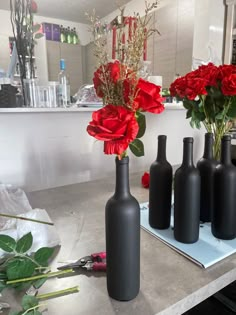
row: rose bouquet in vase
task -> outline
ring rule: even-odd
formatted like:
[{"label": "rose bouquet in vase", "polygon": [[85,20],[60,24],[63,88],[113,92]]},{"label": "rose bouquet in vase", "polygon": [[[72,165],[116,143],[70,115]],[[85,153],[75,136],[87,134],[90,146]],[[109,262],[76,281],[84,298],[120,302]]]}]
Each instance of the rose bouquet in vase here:
[{"label": "rose bouquet in vase", "polygon": [[92,24],[92,32],[94,36],[95,54],[99,63],[93,79],[95,89],[98,96],[103,99],[103,107],[92,114],[92,119],[87,128],[87,132],[95,138],[104,142],[104,154],[116,154],[116,186],[114,195],[109,199],[106,205],[106,240],[107,262],[107,286],[109,295],[118,300],[131,300],[139,293],[140,262],[140,211],[138,201],[130,194],[129,185],[129,158],[127,152],[128,147],[135,156],[144,156],[144,146],[140,138],[145,134],[146,122],[144,112],[159,114],[164,110],[163,99],[160,94],[161,87],[147,81],[139,77],[140,62],[146,48],[146,40],[157,30],[149,29],[150,11],[157,7],[157,2],[150,5],[146,4],[145,16],[141,18],[138,13],[132,17],[125,17],[123,9],[120,14],[112,23],[111,27],[113,31],[112,60],[109,59],[107,48],[107,37],[98,31],[99,21],[94,15],[90,17]]},{"label": "rose bouquet in vase", "polygon": [[191,118],[190,123],[192,127],[200,128],[202,123],[205,127],[207,131],[213,133],[214,137],[214,146],[213,148],[215,160],[219,160],[220,156],[220,148],[222,136],[229,131],[232,126],[232,121],[236,116],[236,66],[232,65],[224,65],[216,66],[210,62],[208,65],[203,65],[182,77],[177,78],[170,86],[170,91],[171,95],[177,97],[183,101],[183,105],[187,111],[186,118]]}]

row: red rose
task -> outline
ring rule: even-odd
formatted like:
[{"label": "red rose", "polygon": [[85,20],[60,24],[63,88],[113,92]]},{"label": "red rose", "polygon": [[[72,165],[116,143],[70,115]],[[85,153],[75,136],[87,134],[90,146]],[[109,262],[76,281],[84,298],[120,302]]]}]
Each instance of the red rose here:
[{"label": "red rose", "polygon": [[201,78],[207,81],[206,84],[208,86],[217,86],[218,81],[219,71],[218,67],[213,64],[214,63],[210,63],[207,65],[203,65],[199,67],[196,71],[195,78]]},{"label": "red rose", "polygon": [[144,80],[140,78],[138,82],[137,87],[138,93],[134,101],[137,105],[137,107],[143,111],[154,113],[158,114],[164,111],[164,106],[162,103],[165,99],[161,97],[160,92],[161,88],[158,86],[150,82]]},{"label": "red rose", "polygon": [[190,73],[183,77],[178,78],[171,84],[170,88],[170,92],[172,96],[178,96],[182,98],[186,98],[190,100],[194,100],[198,95],[206,95],[207,93],[206,88],[208,81],[205,79],[195,76],[196,75],[196,71],[194,71],[194,74]]},{"label": "red rose", "polygon": [[116,62],[111,62],[105,65],[102,65],[95,71],[93,80],[95,91],[96,89],[97,96],[102,98],[104,95],[104,86],[105,82],[109,82],[112,81],[115,85],[119,79],[121,75],[121,71],[124,71],[126,67],[123,65],[118,62],[120,61],[114,61]]},{"label": "red rose", "polygon": [[224,78],[222,81],[221,89],[223,94],[227,96],[232,96],[236,95],[236,74],[232,74],[229,76]]},{"label": "red rose", "polygon": [[219,69],[218,72],[218,78],[221,82],[225,77],[231,76],[229,75],[234,74],[236,73],[236,66],[234,65],[221,65],[217,68]]},{"label": "red rose", "polygon": [[141,180],[142,186],[145,188],[149,188],[150,176],[151,175],[147,172],[145,172],[142,177]]},{"label": "red rose", "polygon": [[115,154],[120,155],[127,149],[129,144],[136,138],[139,128],[138,124],[134,115],[134,113],[121,106],[110,105],[106,105],[106,106],[97,111],[93,112],[92,119],[87,128],[87,132],[92,136],[99,140],[104,141],[104,154]]}]

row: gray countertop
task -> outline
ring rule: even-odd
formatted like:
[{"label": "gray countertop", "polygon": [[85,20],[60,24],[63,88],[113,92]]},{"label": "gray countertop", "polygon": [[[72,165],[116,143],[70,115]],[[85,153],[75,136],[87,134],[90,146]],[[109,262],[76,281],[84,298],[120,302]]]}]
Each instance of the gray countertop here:
[{"label": "gray countertop", "polygon": [[[90,315],[94,314],[109,315],[117,314],[121,315],[174,315],[181,314],[202,301],[236,279],[236,255],[231,256],[207,269],[202,269],[149,234],[142,230],[141,235],[141,287],[139,295],[133,300],[128,302],[119,302],[109,298],[106,288],[106,276],[104,272],[98,273],[87,272],[60,279],[50,279],[41,289],[41,293],[59,290],[79,285],[81,292],[47,301],[49,315]],[[61,238],[62,245],[52,264],[52,269],[56,269],[60,261],[74,260],[91,253],[105,250],[104,211],[105,203],[114,191],[114,178],[100,180],[77,184],[51,189],[29,193],[28,197],[33,208],[42,208],[46,209],[54,222]],[[140,203],[148,200],[148,191],[140,186],[141,173],[130,175],[131,191]],[[16,305],[18,297],[7,294],[11,301],[12,305]]]}]

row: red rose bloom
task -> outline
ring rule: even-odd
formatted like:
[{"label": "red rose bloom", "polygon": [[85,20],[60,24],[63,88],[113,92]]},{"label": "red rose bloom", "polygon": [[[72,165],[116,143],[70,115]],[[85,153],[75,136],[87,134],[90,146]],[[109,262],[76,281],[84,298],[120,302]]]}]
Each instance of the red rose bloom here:
[{"label": "red rose bloom", "polygon": [[137,108],[142,109],[140,110],[158,114],[164,111],[164,106],[162,103],[165,99],[161,97],[160,92],[160,86],[158,86],[150,82],[144,80],[140,78],[138,82],[137,87],[138,93],[134,101],[137,105]]},{"label": "red rose bloom", "polygon": [[151,175],[147,172],[145,172],[142,177],[141,180],[142,186],[145,188],[149,188],[150,176]]},{"label": "red rose bloom", "polygon": [[196,71],[195,79],[196,78],[200,78],[206,80],[206,85],[209,86],[217,86],[218,82],[219,71],[218,67],[213,64],[214,63],[210,63],[207,65],[203,65],[199,67]]},{"label": "red rose bloom", "polygon": [[228,96],[232,96],[236,95],[236,74],[232,74],[229,76],[224,78],[222,82],[221,89],[223,94]]},{"label": "red rose bloom", "polygon": [[[104,96],[103,89],[103,85],[106,80],[111,81],[115,84],[119,80],[121,73],[121,71],[124,71],[125,66],[121,64],[120,63],[119,61],[115,61],[114,63],[111,62],[105,65],[100,66],[96,71],[94,74],[94,76],[93,80],[95,91],[96,89],[97,96],[102,98]],[[103,69],[104,66],[104,71]]]},{"label": "red rose bloom", "polygon": [[191,72],[184,77],[177,78],[171,85],[170,88],[170,92],[172,96],[178,96],[182,98],[186,98],[190,100],[194,100],[198,95],[205,95],[207,94],[206,87],[208,82],[206,79],[195,76],[197,72],[195,70],[193,75]]},{"label": "red rose bloom", "polygon": [[128,110],[122,106],[106,105],[106,106],[97,111],[93,112],[92,119],[87,128],[87,132],[92,136],[99,140],[104,141],[104,154],[115,154],[120,155],[127,149],[129,144],[136,138],[139,128],[138,124],[134,115],[134,113]]},{"label": "red rose bloom", "polygon": [[224,78],[236,73],[236,66],[234,65],[221,65],[217,68],[219,68],[218,75],[218,80],[222,81]]}]

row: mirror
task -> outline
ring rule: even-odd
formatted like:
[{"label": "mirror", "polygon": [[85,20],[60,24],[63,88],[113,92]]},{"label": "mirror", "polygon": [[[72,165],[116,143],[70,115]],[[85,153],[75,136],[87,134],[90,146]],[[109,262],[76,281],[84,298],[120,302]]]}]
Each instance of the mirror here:
[{"label": "mirror", "polygon": [[[158,9],[154,12],[152,20],[153,25],[160,31],[161,35],[154,35],[149,39],[147,47],[147,58],[151,63],[151,75],[159,75],[163,77],[163,87],[168,88],[176,75],[182,75],[191,70],[192,62],[194,23],[194,0],[161,0]],[[36,62],[38,75],[42,81],[46,81],[48,72],[48,79],[53,81],[57,80],[59,69],[59,59],[65,57],[71,82],[71,91],[73,95],[83,83],[91,83],[96,61],[93,55],[93,44],[89,43],[89,35],[86,25],[74,22],[70,22],[48,17],[44,17],[35,15],[35,22],[48,22],[71,27],[76,29],[82,44],[76,46],[68,44],[64,45],[58,42],[39,40],[36,50]],[[12,35],[9,12],[1,10],[5,5],[0,6],[1,25],[0,38],[1,51],[0,60],[0,67],[6,70],[9,63],[9,49],[8,38]],[[133,6],[129,7],[129,3],[126,7],[132,16],[134,10]],[[103,2],[99,0],[101,11]],[[71,10],[73,10],[73,0],[71,3]],[[43,5],[44,0],[39,3]],[[58,8],[60,5],[60,1],[58,1]],[[111,18],[111,13],[107,18]],[[48,11],[52,10],[51,6]],[[84,11],[87,11],[84,6]],[[138,10],[138,7],[134,9]]]}]

